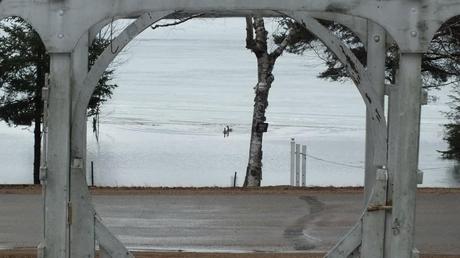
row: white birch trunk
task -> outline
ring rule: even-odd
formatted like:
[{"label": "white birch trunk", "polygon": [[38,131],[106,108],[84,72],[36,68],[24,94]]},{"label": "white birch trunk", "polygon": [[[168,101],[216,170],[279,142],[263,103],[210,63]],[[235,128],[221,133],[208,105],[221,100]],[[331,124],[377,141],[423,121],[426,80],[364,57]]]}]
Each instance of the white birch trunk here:
[{"label": "white birch trunk", "polygon": [[[267,49],[267,37],[268,33],[265,28],[263,18],[259,17],[247,18],[247,48],[251,50],[257,56],[258,74],[258,82],[255,88],[254,108],[250,142],[249,157],[244,185],[246,187],[256,187],[261,185],[262,175],[262,162],[263,154],[262,147],[264,130],[263,129],[266,120],[265,113],[268,106],[268,99],[269,93],[274,77],[272,73],[275,62],[286,46],[286,44],[282,45],[272,53],[269,53]],[[254,37],[255,30],[255,39]]]}]

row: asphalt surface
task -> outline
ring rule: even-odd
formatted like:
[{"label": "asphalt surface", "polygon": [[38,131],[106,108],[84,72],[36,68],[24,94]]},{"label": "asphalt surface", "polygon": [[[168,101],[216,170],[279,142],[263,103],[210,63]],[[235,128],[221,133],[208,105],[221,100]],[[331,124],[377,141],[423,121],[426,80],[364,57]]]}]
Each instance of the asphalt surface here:
[{"label": "asphalt surface", "polygon": [[[94,201],[97,209],[108,227],[132,250],[180,250],[191,251],[248,252],[257,251],[280,252],[305,251],[318,252],[326,251],[357,221],[362,205],[362,194],[358,193],[276,193],[227,194],[210,192],[198,194],[185,193],[163,194],[126,194],[94,195]],[[416,246],[422,253],[439,254],[460,254],[460,193],[418,193],[416,233]],[[40,242],[42,214],[41,199],[40,194],[0,194],[0,248],[33,247]]]}]

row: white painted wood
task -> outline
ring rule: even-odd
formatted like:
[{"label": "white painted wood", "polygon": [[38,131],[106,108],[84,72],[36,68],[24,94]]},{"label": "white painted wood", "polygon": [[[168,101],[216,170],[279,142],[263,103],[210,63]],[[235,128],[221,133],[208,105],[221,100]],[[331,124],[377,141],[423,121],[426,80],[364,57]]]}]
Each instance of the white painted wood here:
[{"label": "white painted wood", "polygon": [[[101,0],[96,2],[92,0],[77,0],[57,1],[53,0],[29,1],[3,0],[0,4],[0,18],[11,16],[19,16],[25,18],[38,30],[50,52],[69,52],[73,49],[81,35],[105,19],[113,17],[117,18],[124,17],[135,18],[147,11],[172,11],[179,10],[189,13],[205,12],[215,16],[231,16],[264,15],[281,16],[282,12],[299,11],[318,12],[351,15],[369,19],[381,25],[389,32],[404,52],[425,52],[434,34],[441,24],[450,18],[460,13],[460,2],[455,0],[386,1],[364,0],[292,0],[288,1],[270,0],[234,0],[230,1],[220,0],[153,0],[149,1],[141,0],[133,0],[128,4],[123,0]],[[61,33],[63,37],[56,37]],[[425,26],[416,26],[421,23]]]},{"label": "white painted wood", "polygon": [[99,258],[112,258],[112,256],[110,256],[109,252],[106,250],[101,246],[100,245],[99,254]]},{"label": "white painted wood", "polygon": [[[379,213],[384,213],[389,208],[386,202],[387,185],[388,177],[388,173],[386,170],[380,169],[377,174],[376,186],[375,191],[372,191],[369,201],[369,205],[363,212],[359,220],[351,230],[327,253],[326,258],[335,257],[369,257],[362,253],[363,246],[362,245],[363,233],[365,233],[364,224],[372,224],[371,220],[375,220],[376,216],[372,213],[378,212]],[[376,246],[383,246],[383,238],[378,238],[382,241]],[[377,245],[374,243],[367,243],[367,245]],[[385,224],[380,223],[381,227],[383,228]],[[380,230],[379,228],[375,228],[375,230]]]},{"label": "white painted wood", "polygon": [[417,182],[418,153],[419,147],[420,118],[421,108],[421,54],[402,53],[400,56],[400,72],[398,76],[398,107],[394,115],[395,123],[390,127],[389,150],[389,170],[393,170],[394,181],[393,182],[393,202],[391,251],[389,257],[408,258],[412,258],[412,251],[414,247],[415,219],[415,206]]},{"label": "white painted wood", "polygon": [[110,24],[111,20],[112,19],[106,19],[102,21],[91,27],[88,32],[88,43],[91,44],[96,38],[103,28],[109,24]]},{"label": "white painted wood", "polygon": [[44,195],[45,215],[45,223],[44,227],[45,239],[44,243],[45,247],[44,258],[53,258],[60,257],[65,258],[69,257],[69,236],[68,213],[67,209],[69,200],[70,145],[70,134],[71,84],[70,76],[71,72],[71,58],[70,53],[65,53],[61,54],[51,54],[51,80],[48,119],[48,149],[47,164],[48,168]]},{"label": "white painted wood", "polygon": [[386,170],[380,169],[375,173],[377,174],[375,183],[367,207],[367,212],[364,213],[363,220],[363,235],[361,252],[361,256],[364,257],[383,258],[384,254],[385,223],[385,217],[387,204],[386,200],[388,176]]},{"label": "white painted wood", "polygon": [[420,251],[418,249],[414,248],[412,254],[413,252],[412,258],[420,258]]},{"label": "white painted wood", "polygon": [[[95,237],[94,220],[95,212],[91,202],[91,197],[89,193],[86,181],[86,110],[85,108],[84,112],[80,112],[77,116],[74,112],[71,125],[71,156],[73,162],[70,177],[70,199],[72,210],[72,222],[70,225],[70,253],[72,258],[81,257],[91,258],[95,257]],[[75,93],[79,91],[76,87],[81,84],[81,80],[86,76],[88,69],[88,34],[85,35],[79,42],[72,55],[72,97],[75,98]]]},{"label": "white painted wood", "polygon": [[386,145],[387,139],[387,129],[384,110],[383,101],[372,85],[373,83],[369,73],[366,70],[350,49],[327,29],[316,20],[304,12],[290,12],[288,15],[305,26],[308,30],[319,38],[337,57],[346,67],[351,79],[353,80],[362,97],[367,108],[373,112],[368,114],[371,116],[371,121],[376,125],[371,127],[372,128],[371,133],[375,143],[378,146],[382,146]]},{"label": "white painted wood", "polygon": [[[393,188],[395,165],[393,161],[397,159],[397,153],[392,150],[399,136],[398,129],[399,120],[398,112],[399,108],[398,91],[398,86],[394,85],[389,87],[388,88],[388,134],[389,138],[388,157],[388,165],[387,169],[388,173],[387,198],[387,203],[392,203],[393,197]],[[392,211],[387,209],[386,215],[385,238],[385,249],[384,258],[391,258],[390,253],[391,248],[392,230]]]},{"label": "white painted wood", "polygon": [[291,139],[290,148],[291,146],[290,153],[290,184],[291,186],[295,186],[295,142],[294,138]]},{"label": "white painted wood", "polygon": [[96,234],[96,238],[100,246],[100,250],[104,250],[104,251],[108,256],[106,257],[121,258],[135,258],[123,245],[103,224],[100,218],[96,217],[95,224]]},{"label": "white painted wood", "polygon": [[44,242],[42,242],[38,245],[37,250],[37,258],[44,258],[45,256],[45,246]]},{"label": "white painted wood", "polygon": [[308,12],[308,16],[318,19],[330,21],[334,21],[346,27],[350,30],[353,31],[364,45],[367,49],[367,43],[368,39],[367,35],[368,27],[368,21],[365,19],[360,17],[340,14],[335,13],[319,12]]},{"label": "white painted wood", "polygon": [[360,220],[333,248],[325,255],[325,258],[346,258],[360,246],[362,237],[362,224]]},{"label": "white painted wood", "polygon": [[76,97],[72,105],[73,113],[80,112],[88,106],[91,97],[96,87],[99,80],[104,72],[118,55],[127,45],[130,42],[140,33],[153,24],[171,13],[163,11],[161,12],[148,12],[139,17],[136,21],[132,23],[125,29],[112,41],[112,45],[106,48],[103,53],[99,56],[83,81],[77,88]]},{"label": "white painted wood", "polygon": [[306,185],[306,168],[307,162],[306,157],[307,151],[307,147],[306,145],[302,145],[302,181],[302,186],[305,187]]},{"label": "white painted wood", "polygon": [[[365,162],[365,175],[364,194],[365,206],[378,205],[386,205],[387,178],[386,171],[378,171],[378,169],[387,165],[387,144],[379,145],[379,142],[375,142],[371,132],[378,130],[372,120],[371,111],[367,108],[366,121],[366,139]],[[385,84],[386,33],[382,27],[370,21],[368,25],[367,71],[372,81],[372,86],[375,90],[380,101],[384,103]],[[368,257],[383,258],[384,254],[385,222],[386,214],[385,210],[367,212],[363,218],[363,235],[361,253],[362,257]],[[385,174],[385,180],[376,182],[377,172]],[[369,199],[372,193],[375,194],[371,203]]]},{"label": "white painted wood", "polygon": [[40,167],[40,180],[43,185],[46,184],[47,164],[48,142],[48,116],[49,94],[49,74],[45,74],[45,84],[43,88],[42,89],[43,111],[42,134],[42,139]]},{"label": "white painted wood", "polygon": [[[42,90],[43,108],[42,138],[42,142],[40,172],[40,181],[42,185],[42,195],[43,199],[42,204],[42,208],[41,206],[44,215],[46,212],[45,208],[46,206],[45,198],[46,194],[46,189],[48,169],[47,161],[48,153],[48,120],[49,98],[49,73],[45,77],[45,85]],[[39,258],[44,258],[45,254],[45,245],[46,247],[45,239],[46,237],[45,230],[42,230],[42,238],[40,243],[38,247],[37,256]],[[41,222],[43,226],[46,225],[46,216],[43,217]]]},{"label": "white painted wood", "polygon": [[[299,13],[293,13],[291,17],[303,23],[307,29],[320,38],[327,47],[345,64],[350,75],[353,79],[361,94],[368,110],[367,123],[367,138],[366,165],[367,169],[366,182],[365,204],[369,199],[375,180],[375,175],[377,167],[384,167],[386,164],[387,150],[387,127],[384,116],[384,91],[385,87],[384,80],[385,34],[383,28],[373,24],[369,24],[368,27],[371,32],[368,37],[369,61],[369,66],[366,70],[362,65],[346,46],[329,31],[315,20],[305,14]],[[364,216],[363,233],[366,237],[363,237],[365,257],[382,257],[383,253],[384,233],[374,231],[375,227],[384,229],[385,217],[385,211],[374,214],[367,214]]]},{"label": "white painted wood", "polygon": [[[380,100],[381,103],[384,103],[385,75],[386,42],[386,34],[384,29],[375,23],[369,22],[368,27],[367,71],[366,71],[371,79],[371,87],[373,87],[376,93],[376,97]],[[381,145],[377,145],[371,132],[379,129],[373,128],[376,124],[372,120],[371,110],[367,107],[366,124],[366,131],[365,168],[365,182],[364,186],[365,198],[365,203],[367,203],[374,185],[378,167],[386,166],[387,154],[387,144]]]},{"label": "white painted wood", "polygon": [[[281,12],[302,11],[350,15],[370,19],[386,28],[404,52],[423,52],[427,50],[429,43],[438,27],[448,19],[460,13],[460,3],[455,0],[445,0],[433,1],[429,0],[409,1],[342,0],[295,0],[281,2],[277,0],[236,0],[232,1],[218,0],[191,0],[187,1],[179,0],[132,0],[129,5],[123,0],[103,0],[96,3],[91,0],[80,0],[54,1],[50,0],[34,1],[22,1],[18,4],[18,0],[2,0],[0,4],[0,18],[11,16],[19,16],[24,18],[37,28],[50,52],[70,52],[76,44],[80,36],[89,29],[103,20],[112,17],[126,17],[133,18],[137,17],[145,11],[181,10],[187,13],[205,12],[214,16],[235,16],[242,17],[250,15],[282,16]],[[64,32],[63,38],[56,38],[59,32]],[[59,20],[66,20],[66,24],[59,25]],[[421,23],[425,26],[415,26]],[[65,10],[61,15],[60,10]],[[86,15],[82,19],[82,13]]]},{"label": "white painted wood", "polygon": [[296,159],[295,166],[295,186],[300,186],[300,160],[300,144],[296,144],[295,147],[295,161]]},{"label": "white painted wood", "polygon": [[71,258],[84,257],[91,258],[95,256],[95,232],[94,223],[95,211],[92,205],[90,195],[86,183],[86,177],[84,173],[84,159],[74,159],[74,164],[71,171],[71,192],[72,220],[70,225],[71,231],[70,237],[71,241],[70,250]]},{"label": "white painted wood", "polygon": [[[386,257],[409,258],[413,244],[415,193],[419,129],[420,101],[420,55],[415,53],[422,53],[427,50],[428,45],[434,33],[444,21],[460,13],[460,2],[456,0],[385,1],[365,0],[296,0],[290,1],[268,0],[237,0],[233,1],[199,0],[154,0],[150,1],[133,0],[127,5],[125,0],[81,0],[53,1],[49,0],[31,1],[3,0],[0,4],[0,18],[11,16],[19,16],[31,23],[41,36],[48,51],[52,56],[52,83],[50,93],[48,169],[44,192],[45,214],[45,229],[44,256],[64,258],[69,257],[69,227],[65,224],[68,218],[70,160],[72,156],[70,149],[70,114],[86,109],[86,98],[71,111],[69,104],[70,100],[70,52],[74,49],[82,35],[96,24],[113,17],[138,17],[147,11],[171,13],[179,9],[188,13],[199,12],[210,12],[216,16],[239,16],[251,14],[266,14],[283,16],[283,12],[312,12],[359,16],[370,19],[383,26],[396,41],[402,53],[401,64],[401,73],[397,98],[393,95],[390,109],[391,123],[389,127],[389,191],[394,188],[394,195],[386,198],[394,203],[393,222],[387,229],[392,235],[390,253]],[[379,113],[370,114],[374,119],[380,117],[378,125],[370,127],[378,146],[382,146],[387,139],[382,107],[384,103],[377,103],[379,94],[373,94],[370,86],[372,82],[367,74],[347,49],[336,43],[328,43],[328,39],[335,40],[306,14],[307,24],[312,24],[326,44],[341,58],[350,59],[345,61],[365,101],[370,98],[373,103],[367,103],[368,109]],[[104,65],[97,65],[98,69],[105,69]],[[128,43],[130,35],[127,31]],[[81,96],[75,90],[74,94]],[[90,89],[88,99],[92,93]]]}]

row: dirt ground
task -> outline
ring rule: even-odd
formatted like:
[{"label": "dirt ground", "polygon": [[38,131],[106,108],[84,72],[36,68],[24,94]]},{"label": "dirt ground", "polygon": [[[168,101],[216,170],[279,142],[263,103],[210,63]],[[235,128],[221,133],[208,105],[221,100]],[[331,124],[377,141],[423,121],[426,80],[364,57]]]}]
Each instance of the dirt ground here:
[{"label": "dirt ground", "polygon": [[[323,193],[321,194],[354,193],[360,194],[364,189],[361,187],[346,187],[342,188],[328,187],[303,187],[277,186],[275,187],[249,188],[250,189],[236,188],[219,188],[215,187],[205,188],[124,188],[94,187],[90,188],[93,195],[147,195],[151,194],[158,195],[200,195],[219,194],[223,195],[256,194],[294,194],[292,195]],[[211,253],[169,252],[162,252],[140,252],[134,253],[136,258],[180,258],[184,257],[197,258],[301,258],[312,258],[323,257],[324,253],[308,253],[304,252],[282,253],[265,253],[261,252],[249,253]],[[0,188],[0,194],[39,194],[42,190],[40,186],[22,185],[2,185]],[[36,249],[26,249],[0,250],[0,258],[36,258]],[[418,188],[419,193],[434,193],[438,194],[449,193],[460,193],[460,188],[448,189],[450,188]],[[427,254],[423,254],[419,257],[426,258],[452,258],[456,257],[460,258],[460,255],[443,255],[439,254],[433,255]]]}]

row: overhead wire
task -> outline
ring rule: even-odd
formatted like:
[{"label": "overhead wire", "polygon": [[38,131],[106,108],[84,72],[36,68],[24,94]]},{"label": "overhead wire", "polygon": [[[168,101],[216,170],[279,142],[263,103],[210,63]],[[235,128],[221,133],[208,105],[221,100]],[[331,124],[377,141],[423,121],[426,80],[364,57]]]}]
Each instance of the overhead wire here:
[{"label": "overhead wire", "polygon": [[[334,161],[329,160],[312,155],[307,153],[308,154],[303,154],[303,153],[300,155],[305,155],[305,156],[315,160],[330,164],[340,166],[354,168],[364,169],[364,166],[355,165],[351,164]],[[432,170],[436,170],[447,169],[451,168],[451,166],[444,166],[442,167],[437,167],[421,168],[422,171]]]},{"label": "overhead wire", "polygon": [[311,155],[307,153],[307,154],[304,155],[306,156],[313,159],[324,162],[325,163],[333,164],[335,165],[347,167],[356,168],[364,169],[364,166],[361,166],[349,164],[333,161],[328,160]]}]

